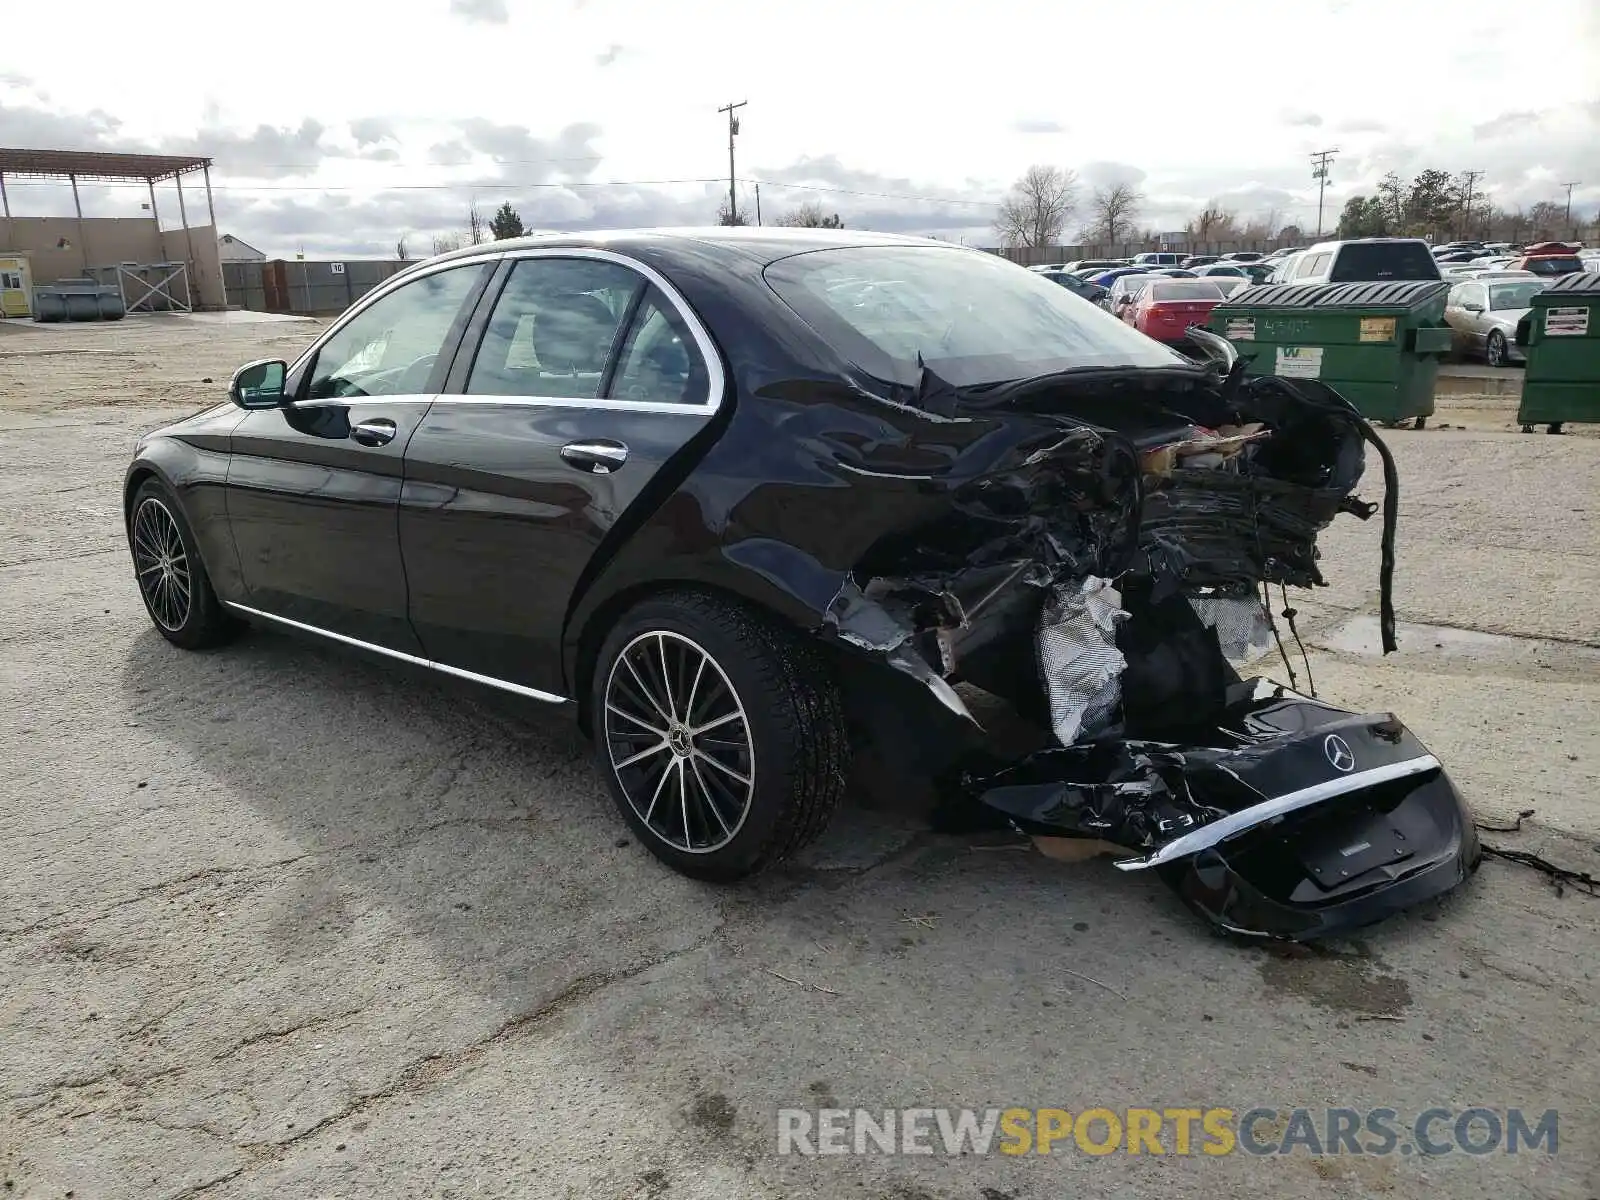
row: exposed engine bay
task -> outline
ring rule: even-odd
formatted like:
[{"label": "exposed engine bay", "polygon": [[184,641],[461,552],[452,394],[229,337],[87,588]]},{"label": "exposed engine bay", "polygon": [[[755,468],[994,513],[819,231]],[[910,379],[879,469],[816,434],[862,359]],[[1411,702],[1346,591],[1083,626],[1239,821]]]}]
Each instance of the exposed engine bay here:
[{"label": "exposed engine bay", "polygon": [[977,730],[962,685],[1000,696],[1049,737],[1021,757],[998,753],[978,739],[944,780],[950,803],[1030,835],[1098,840],[1123,851],[1122,870],[1156,869],[1197,912],[1230,933],[1305,939],[1354,928],[1457,886],[1478,864],[1472,818],[1439,763],[1392,714],[1355,715],[1282,684],[1241,676],[1235,666],[1283,642],[1267,589],[1278,589],[1296,641],[1286,589],[1326,586],[1317,538],[1341,514],[1368,522],[1381,510],[1357,497],[1370,445],[1382,462],[1380,624],[1385,654],[1396,649],[1392,594],[1398,482],[1392,456],[1371,427],[1339,394],[1314,379],[1245,378],[1228,345],[1200,331],[1196,337],[1216,359],[1200,379],[1164,380],[1158,372],[1075,371],[960,392],[925,371],[914,393],[889,398],[935,422],[988,421],[992,435],[968,443],[962,454],[986,456],[975,469],[947,464],[948,505],[937,517],[881,536],[850,572],[827,609],[822,633],[920,683],[950,717]]}]

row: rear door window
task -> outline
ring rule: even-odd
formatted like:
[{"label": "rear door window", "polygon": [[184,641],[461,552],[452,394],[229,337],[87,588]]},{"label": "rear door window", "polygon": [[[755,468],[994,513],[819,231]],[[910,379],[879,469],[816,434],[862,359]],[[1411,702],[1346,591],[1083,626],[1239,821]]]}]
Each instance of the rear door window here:
[{"label": "rear door window", "polygon": [[517,260],[495,306],[464,388],[465,394],[585,399],[599,396],[608,362],[630,308],[646,282],[639,274],[617,263],[593,259],[538,257]]}]

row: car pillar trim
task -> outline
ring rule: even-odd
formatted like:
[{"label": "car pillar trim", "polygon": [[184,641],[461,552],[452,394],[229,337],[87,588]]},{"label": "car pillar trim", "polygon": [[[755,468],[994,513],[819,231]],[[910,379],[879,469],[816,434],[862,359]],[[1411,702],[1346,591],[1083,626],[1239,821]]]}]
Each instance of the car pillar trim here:
[{"label": "car pillar trim", "polygon": [[1151,854],[1117,861],[1114,866],[1123,871],[1141,870],[1191,855],[1274,819],[1337,797],[1441,768],[1441,762],[1430,753],[1418,757],[1329,780],[1279,796],[1230,814],[1167,843]]},{"label": "car pillar trim", "polygon": [[249,616],[272,621],[297,630],[330,639],[343,644],[417,666],[492,687],[546,703],[563,704],[570,702],[568,698],[530,687],[384,647],[319,627],[231,601],[223,601],[226,607]]}]

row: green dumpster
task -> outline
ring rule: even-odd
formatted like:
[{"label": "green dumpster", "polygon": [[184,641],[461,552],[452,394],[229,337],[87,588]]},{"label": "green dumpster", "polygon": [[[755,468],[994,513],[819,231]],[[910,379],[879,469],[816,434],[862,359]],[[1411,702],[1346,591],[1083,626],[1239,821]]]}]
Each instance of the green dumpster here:
[{"label": "green dumpster", "polygon": [[1531,432],[1534,424],[1547,424],[1551,433],[1559,432],[1562,422],[1600,422],[1600,273],[1575,273],[1564,276],[1533,297],[1530,316],[1518,332],[1517,342],[1525,348],[1526,368],[1517,419],[1524,432]]},{"label": "green dumpster", "polygon": [[1442,281],[1408,281],[1263,285],[1239,290],[1213,310],[1209,328],[1234,343],[1250,374],[1319,379],[1341,393],[1369,419],[1393,426],[1412,418],[1419,430],[1434,411],[1434,388],[1439,362],[1451,347],[1450,329],[1442,320],[1449,286]]}]

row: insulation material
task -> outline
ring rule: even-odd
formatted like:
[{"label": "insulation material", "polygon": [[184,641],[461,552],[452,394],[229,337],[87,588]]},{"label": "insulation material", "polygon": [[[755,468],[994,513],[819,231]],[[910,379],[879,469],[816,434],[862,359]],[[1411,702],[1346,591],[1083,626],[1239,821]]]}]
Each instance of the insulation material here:
[{"label": "insulation material", "polygon": [[1086,733],[1094,733],[1110,722],[1121,700],[1120,676],[1127,662],[1116,644],[1116,624],[1130,615],[1121,608],[1121,596],[1110,580],[1090,575],[1077,583],[1054,587],[1041,615],[1038,636],[1039,660],[1049,699],[1051,726],[1062,746],[1071,746]]},{"label": "insulation material", "polygon": [[1216,632],[1220,648],[1225,658],[1237,662],[1252,658],[1268,650],[1272,643],[1272,630],[1262,603],[1253,596],[1241,597],[1191,597],[1190,602],[1201,622]]}]

